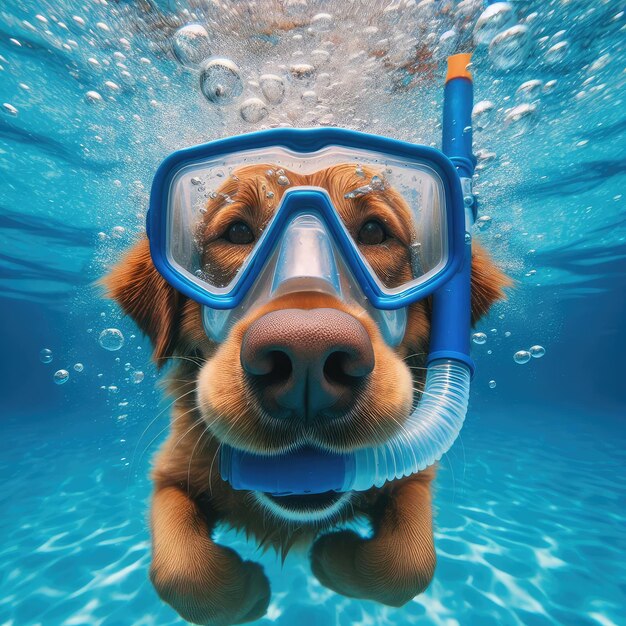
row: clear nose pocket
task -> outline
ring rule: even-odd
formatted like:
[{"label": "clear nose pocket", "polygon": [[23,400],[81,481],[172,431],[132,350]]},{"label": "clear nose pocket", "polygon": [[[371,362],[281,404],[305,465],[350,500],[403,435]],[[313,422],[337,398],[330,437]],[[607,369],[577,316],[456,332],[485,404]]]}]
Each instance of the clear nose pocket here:
[{"label": "clear nose pocket", "polygon": [[296,216],[289,224],[279,246],[279,255],[272,283],[272,294],[277,296],[290,291],[307,290],[326,291],[341,298],[342,293],[340,277],[331,240],[326,229],[320,219],[310,213]]},{"label": "clear nose pocket", "polygon": [[[241,280],[245,281],[254,275],[254,283],[239,306],[226,310],[204,307],[203,319],[206,332],[213,340],[222,341],[234,323],[248,311],[274,298],[300,292],[319,292],[328,294],[351,306],[364,310],[376,321],[385,340],[391,345],[397,345],[403,338],[406,326],[406,309],[382,310],[376,308],[361,287],[361,282],[355,272],[364,271],[357,263],[359,253],[348,237],[342,224],[335,217],[327,193],[319,189],[297,189],[286,194],[284,209],[270,226],[252,254]],[[305,213],[301,206],[309,207]]]}]

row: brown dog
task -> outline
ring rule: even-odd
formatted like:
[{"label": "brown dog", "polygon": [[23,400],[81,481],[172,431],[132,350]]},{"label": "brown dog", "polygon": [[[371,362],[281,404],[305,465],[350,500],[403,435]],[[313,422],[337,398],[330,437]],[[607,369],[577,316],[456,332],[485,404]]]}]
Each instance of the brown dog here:
[{"label": "brown dog", "polygon": [[[210,536],[218,521],[240,528],[285,555],[292,546],[311,546],[312,571],[323,584],[341,594],[399,607],[427,588],[435,569],[430,486],[435,467],[363,493],[325,494],[277,498],[263,493],[235,491],[220,478],[217,468],[220,441],[257,452],[282,450],[295,442],[307,440],[337,451],[381,443],[396,433],[410,413],[414,390],[422,387],[429,338],[430,298],[410,306],[406,335],[400,347],[392,350],[383,340],[376,324],[361,310],[355,310],[331,296],[313,292],[285,295],[253,310],[234,325],[223,344],[211,343],[203,330],[200,305],[174,290],[154,268],[146,239],[138,242],[104,280],[109,293],[152,340],[156,363],[174,362],[168,389],[175,398],[170,435],[156,457],[153,474],[155,488],[151,515],[153,556],[150,577],[160,596],[186,619],[197,624],[226,625],[262,618],[270,599],[270,585],[259,564],[242,560],[232,549],[216,544]],[[343,165],[305,176],[287,172],[291,184],[323,185],[371,265],[390,287],[411,276],[410,261],[406,252],[407,206],[392,188],[352,200],[343,197],[362,183],[353,166]],[[227,283],[270,218],[284,191],[265,165],[242,168],[226,182],[209,207],[199,231],[204,258]],[[484,315],[509,281],[475,243],[472,264],[472,321]],[[323,368],[328,385],[324,402],[306,420],[299,411],[282,420],[301,382],[300,357],[312,367]],[[257,364],[258,347],[278,339],[289,344],[292,363]],[[372,360],[359,374],[361,364],[326,358],[338,336],[352,340],[357,360]],[[349,530],[329,532],[335,524],[356,516],[367,516],[375,532],[366,540]]]}]

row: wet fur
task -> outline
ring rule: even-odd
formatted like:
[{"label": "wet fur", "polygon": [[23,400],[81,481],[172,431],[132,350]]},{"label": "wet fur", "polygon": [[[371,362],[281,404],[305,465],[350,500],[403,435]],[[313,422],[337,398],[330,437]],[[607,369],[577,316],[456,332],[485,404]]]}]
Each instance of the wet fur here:
[{"label": "wet fur", "polygon": [[[428,587],[435,568],[430,487],[435,468],[363,493],[352,493],[347,504],[328,520],[299,524],[273,516],[250,492],[235,491],[218,476],[219,439],[257,451],[286,449],[298,437],[313,437],[331,449],[342,450],[383,441],[396,432],[409,411],[414,391],[423,385],[430,324],[430,299],[411,305],[405,341],[394,351],[383,342],[376,325],[367,315],[323,294],[295,294],[275,300],[242,318],[222,345],[214,345],[203,332],[200,306],[171,288],[154,268],[146,239],[139,240],[103,281],[108,293],[152,340],[156,365],[170,364],[168,390],[174,400],[169,436],[154,459],[152,518],[153,559],[150,576],[159,594],[187,620],[200,624],[223,625],[254,620],[264,615],[270,596],[269,582],[258,564],[243,562],[234,551],[213,542],[210,535],[218,522],[241,529],[265,548],[274,548],[284,556],[293,548],[310,549],[313,572],[323,584],[344,595],[371,599],[398,607]],[[263,313],[280,308],[336,307],[358,317],[370,335],[376,356],[376,368],[361,399],[341,428],[319,428],[313,433],[295,424],[291,430],[268,427],[239,366],[239,350],[245,329]],[[247,250],[227,245],[218,237],[230,220],[245,219],[259,234],[285,191],[262,165],[243,168],[224,184],[200,228],[205,247],[205,260],[218,265],[226,283]],[[287,172],[291,184],[320,185],[330,190],[332,199],[353,235],[368,218],[385,219],[393,236],[401,241],[407,237],[405,204],[392,188],[355,200],[346,200],[344,194],[365,183],[352,166],[337,166],[306,177]],[[499,297],[508,281],[476,242],[472,262],[472,319],[475,323]],[[405,246],[392,239],[387,246],[369,246],[364,254],[390,287],[411,275]],[[332,532],[333,525],[360,516],[370,519],[375,535],[366,541],[350,531]]]}]

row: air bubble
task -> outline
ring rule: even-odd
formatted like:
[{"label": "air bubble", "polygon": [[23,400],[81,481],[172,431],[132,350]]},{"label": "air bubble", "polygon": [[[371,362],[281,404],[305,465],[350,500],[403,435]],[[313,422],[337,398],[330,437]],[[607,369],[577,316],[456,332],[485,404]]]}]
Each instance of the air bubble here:
[{"label": "air bubble", "polygon": [[490,386],[488,387],[492,389],[496,388],[497,384],[495,380],[490,380],[488,384]]},{"label": "air bubble", "polygon": [[205,97],[211,102],[222,105],[230,103],[243,92],[243,84],[240,76],[239,69],[231,60],[224,58],[218,58],[205,61],[201,66],[200,81],[200,88]]},{"label": "air bubble", "polygon": [[537,106],[532,103],[523,103],[507,111],[504,119],[505,125],[514,125],[517,135],[521,135],[530,130],[536,125],[536,116]]},{"label": "air bubble", "polygon": [[506,70],[517,67],[525,61],[529,53],[529,44],[528,31],[527,27],[520,25],[516,25],[496,35],[489,46],[489,56],[493,64],[497,69]]},{"label": "air bubble", "polygon": [[209,37],[208,33],[204,27],[198,24],[189,24],[177,30],[173,37],[172,44],[172,49],[176,58],[182,65],[191,67],[196,66],[210,55]]},{"label": "air bubble", "polygon": [[132,377],[133,381],[134,384],[138,384],[142,382],[144,379],[144,372],[138,370],[134,372]]},{"label": "air bubble", "polygon": [[254,97],[246,100],[242,103],[240,110],[240,114],[243,120],[250,123],[257,123],[267,117],[270,112],[264,102],[258,98]]},{"label": "air bubble", "polygon": [[315,74],[315,67],[312,65],[304,63],[300,63],[298,64],[294,64],[290,66],[290,72],[293,78],[300,80],[311,79]]},{"label": "air bubble", "polygon": [[384,180],[380,177],[375,175],[371,178],[370,183],[372,190],[377,191],[384,191],[385,189],[385,184]]},{"label": "air bubble", "polygon": [[49,349],[42,349],[39,354],[39,358],[42,363],[47,364],[53,361],[53,354],[51,350]]},{"label": "air bubble", "polygon": [[472,111],[472,125],[475,130],[482,130],[488,128],[492,121],[494,105],[491,101],[483,100],[475,104]]},{"label": "air bubble", "polygon": [[481,332],[477,332],[472,335],[472,341],[476,344],[481,345],[485,344],[487,340],[487,336],[485,333]]},{"label": "air bubble", "polygon": [[3,103],[2,107],[3,107],[4,112],[12,116],[17,116],[18,114],[18,109],[9,103]]},{"label": "air bubble", "polygon": [[477,219],[475,223],[477,228],[481,231],[485,231],[489,229],[491,226],[492,222],[492,218],[489,216],[484,215]]},{"label": "air bubble", "polygon": [[267,102],[275,105],[281,103],[285,94],[285,87],[283,79],[279,76],[274,74],[265,74],[259,77],[259,85],[263,95]]},{"label": "air bubble", "polygon": [[82,363],[78,362],[79,363],[74,364],[73,369],[77,372],[83,372],[84,368],[84,366]]},{"label": "air bubble", "polygon": [[310,57],[311,62],[315,67],[319,67],[324,64],[328,62],[330,58],[330,54],[327,50],[318,49],[311,52]]},{"label": "air bubble", "polygon": [[529,349],[530,355],[534,358],[540,358],[544,356],[546,352],[545,348],[543,346],[539,345],[534,345]]},{"label": "air bubble", "polygon": [[544,93],[549,93],[553,91],[556,87],[557,83],[557,80],[551,80],[546,82],[543,88]]},{"label": "air bubble", "polygon": [[303,92],[302,96],[302,100],[305,105],[310,106],[317,104],[318,99],[317,98],[317,94],[312,90],[308,90]]},{"label": "air bubble", "polygon": [[124,344],[124,337],[121,331],[115,328],[108,328],[101,332],[98,339],[100,346],[109,351],[118,351]]},{"label": "air bubble", "polygon": [[103,99],[101,95],[96,91],[92,90],[85,92],[85,100],[90,103],[96,104],[97,103],[102,103]]},{"label": "air bubble", "polygon": [[516,97],[520,100],[526,102],[531,102],[538,99],[543,86],[542,80],[530,80],[525,82],[520,85],[516,92]]},{"label": "air bubble", "polygon": [[311,20],[311,25],[315,31],[320,32],[326,32],[330,30],[333,24],[333,15],[326,13],[317,13]]},{"label": "air bubble", "polygon": [[55,384],[60,385],[64,384],[68,381],[70,376],[68,370],[60,369],[55,372],[53,376],[53,380]]},{"label": "air bubble", "polygon": [[496,2],[487,7],[478,18],[473,33],[474,39],[477,44],[489,44],[499,32],[514,25],[515,21],[515,14],[512,5],[507,2]]},{"label": "air bubble", "polygon": [[519,364],[523,364],[527,363],[531,359],[531,355],[529,351],[524,350],[520,350],[515,353],[513,357],[514,361]]},{"label": "air bubble", "polygon": [[557,43],[546,51],[544,58],[545,62],[549,65],[556,65],[562,63],[567,56],[569,51],[569,43],[566,41],[562,41]]},{"label": "air bubble", "polygon": [[123,237],[126,231],[125,227],[119,226],[115,226],[114,228],[113,226],[111,233],[111,237],[115,239],[119,239]]}]

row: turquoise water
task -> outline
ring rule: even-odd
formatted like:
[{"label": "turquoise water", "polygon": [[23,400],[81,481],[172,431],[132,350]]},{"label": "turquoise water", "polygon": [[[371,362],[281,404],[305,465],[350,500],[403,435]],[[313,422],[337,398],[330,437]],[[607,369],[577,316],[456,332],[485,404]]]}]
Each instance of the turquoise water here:
[{"label": "turquoise water", "polygon": [[[157,163],[172,150],[208,139],[278,124],[347,126],[428,144],[437,144],[445,54],[467,46],[481,3],[257,3],[172,2],[4,2],[0,8],[0,107],[0,159],[0,312],[3,344],[0,461],[2,516],[0,527],[0,625],[182,624],[174,612],[159,601],[146,576],[149,559],[147,512],[149,459],[166,435],[168,402],[159,391],[147,341],[92,284],[142,230],[151,176]],[[475,102],[483,102],[474,122],[481,214],[490,217],[476,233],[516,282],[516,288],[476,330],[487,334],[487,343],[473,346],[477,368],[469,416],[460,439],[442,461],[436,488],[438,569],[430,589],[400,610],[342,598],[317,584],[303,556],[290,555],[284,563],[223,529],[220,539],[263,564],[272,582],[272,603],[262,624],[622,625],[626,595],[625,395],[623,373],[626,260],[624,197],[624,16],[618,3],[582,2],[516,2],[513,25],[525,26],[525,35],[504,53],[496,45],[479,47],[474,55]],[[239,66],[243,94],[218,106],[201,93],[196,69],[183,67],[171,52],[177,28],[195,21],[206,26],[211,54],[228,58]],[[267,72],[281,76],[287,89],[281,104],[265,104],[266,117],[253,123],[241,118],[241,104],[251,97],[262,97],[258,78]],[[120,351],[108,352],[97,343],[102,329],[117,327],[126,339]],[[512,358],[515,352],[541,344],[546,355],[519,366]],[[52,378],[59,368],[69,371],[67,383],[57,386]],[[306,62],[315,68],[307,77],[292,66]],[[53,352],[50,364],[39,361],[42,348]]]}]

